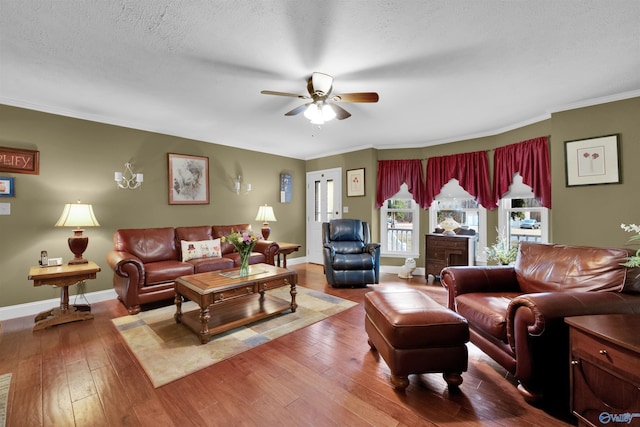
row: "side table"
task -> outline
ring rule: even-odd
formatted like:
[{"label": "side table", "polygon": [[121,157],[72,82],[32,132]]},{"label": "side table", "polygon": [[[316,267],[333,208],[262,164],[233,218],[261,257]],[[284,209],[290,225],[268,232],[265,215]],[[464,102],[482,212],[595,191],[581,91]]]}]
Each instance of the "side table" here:
[{"label": "side table", "polygon": [[101,271],[100,267],[92,261],[85,264],[65,265],[44,267],[36,266],[30,267],[28,279],[34,281],[34,286],[49,285],[61,288],[61,303],[59,308],[55,308],[38,314],[35,318],[35,324],[33,331],[41,330],[47,327],[82,320],[93,319],[89,306],[85,305],[81,306],[69,306],[69,287],[84,280],[95,279],[97,272]]},{"label": "side table", "polygon": [[282,254],[283,258],[283,263],[282,267],[285,268],[287,267],[286,258],[287,255],[299,250],[302,245],[294,243],[278,242],[279,250],[277,256],[277,267],[281,267],[280,255]]},{"label": "side table", "polygon": [[640,425],[640,337],[638,333],[640,326],[640,315],[609,314],[611,315],[589,315],[564,318],[570,329],[571,373],[571,410],[578,419],[578,426],[601,426],[606,424],[619,425],[623,423],[629,425]]}]

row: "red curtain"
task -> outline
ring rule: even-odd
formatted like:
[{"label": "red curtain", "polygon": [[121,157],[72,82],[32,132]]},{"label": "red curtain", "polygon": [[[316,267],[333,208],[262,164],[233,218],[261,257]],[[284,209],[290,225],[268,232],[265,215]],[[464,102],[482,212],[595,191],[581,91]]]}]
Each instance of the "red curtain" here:
[{"label": "red curtain", "polygon": [[549,150],[547,136],[537,138],[502,147],[496,149],[494,155],[494,173],[493,192],[496,204],[508,191],[515,173],[519,173],[523,179],[523,183],[531,187],[535,196],[544,207],[551,209],[551,180]]},{"label": "red curtain", "polygon": [[488,170],[488,159],[485,151],[466,153],[447,156],[429,158],[427,164],[427,175],[425,197],[425,210],[429,207],[444,185],[454,178],[458,180],[461,187],[474,197],[479,204],[486,208],[491,210],[497,207],[491,196],[490,187],[490,182]]},{"label": "red curtain", "polygon": [[376,207],[379,208],[383,205],[385,200],[389,199],[399,191],[402,184],[406,183],[408,187],[408,191],[413,195],[413,198],[419,206],[423,206],[424,196],[424,182],[422,161],[417,158],[412,160],[388,160],[378,161],[377,189],[376,194]]}]

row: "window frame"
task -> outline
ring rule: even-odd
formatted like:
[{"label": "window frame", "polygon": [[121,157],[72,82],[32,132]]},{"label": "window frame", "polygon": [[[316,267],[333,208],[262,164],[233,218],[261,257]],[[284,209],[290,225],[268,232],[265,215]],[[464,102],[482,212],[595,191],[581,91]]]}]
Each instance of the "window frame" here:
[{"label": "window frame", "polygon": [[[420,253],[420,207],[414,199],[411,193],[407,189],[407,185],[403,183],[399,192],[395,194],[390,198],[386,200],[380,208],[380,234],[381,256],[393,258],[406,258],[410,257],[415,258],[419,257]],[[412,227],[411,250],[401,251],[390,251],[387,249],[388,245],[388,236],[387,217],[389,212],[410,212],[412,215]],[[411,209],[388,209],[389,200],[406,200],[410,201]]]}]

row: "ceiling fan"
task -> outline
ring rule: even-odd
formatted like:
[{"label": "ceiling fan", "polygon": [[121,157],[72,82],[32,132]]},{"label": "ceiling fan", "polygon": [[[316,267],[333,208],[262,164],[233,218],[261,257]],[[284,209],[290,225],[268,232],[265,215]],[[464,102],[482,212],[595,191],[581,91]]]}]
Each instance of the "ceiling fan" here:
[{"label": "ceiling fan", "polygon": [[378,102],[380,96],[375,92],[363,92],[339,94],[331,94],[333,87],[333,77],[323,73],[315,72],[309,77],[307,85],[308,95],[304,95],[282,92],[266,90],[261,91],[262,94],[292,97],[311,100],[312,101],[295,108],[284,115],[289,116],[294,116],[304,111],[304,115],[310,120],[312,124],[322,124],[327,121],[336,118],[342,120],[352,116],[349,112],[335,103],[339,102],[362,103],[373,103]]}]

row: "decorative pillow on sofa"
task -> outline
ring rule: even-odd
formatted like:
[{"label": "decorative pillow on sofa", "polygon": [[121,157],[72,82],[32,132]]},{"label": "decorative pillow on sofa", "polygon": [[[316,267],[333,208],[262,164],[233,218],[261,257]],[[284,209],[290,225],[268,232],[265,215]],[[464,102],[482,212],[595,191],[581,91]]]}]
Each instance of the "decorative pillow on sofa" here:
[{"label": "decorative pillow on sofa", "polygon": [[221,243],[220,239],[213,239],[215,240],[192,241],[181,240],[182,258],[183,261],[187,261],[192,259],[207,258],[222,258],[221,247]]}]

